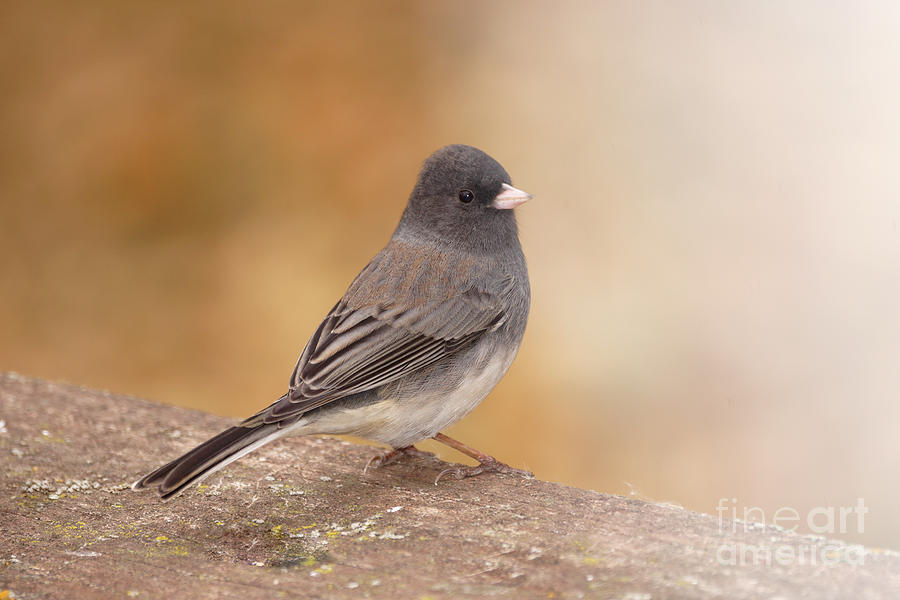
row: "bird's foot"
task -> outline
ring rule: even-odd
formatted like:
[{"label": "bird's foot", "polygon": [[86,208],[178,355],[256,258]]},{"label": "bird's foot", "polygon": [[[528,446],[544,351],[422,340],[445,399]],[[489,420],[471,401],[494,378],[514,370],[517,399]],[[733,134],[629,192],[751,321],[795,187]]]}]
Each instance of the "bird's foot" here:
[{"label": "bird's foot", "polygon": [[528,478],[534,478],[534,474],[528,471],[514,468],[497,460],[493,457],[468,446],[442,433],[438,433],[432,438],[437,441],[449,446],[477,460],[479,465],[472,467],[460,467],[443,470],[439,473],[434,482],[435,486],[444,475],[452,475],[459,479],[478,475],[487,472],[491,472],[513,474]]},{"label": "bird's foot", "polygon": [[369,468],[378,468],[396,462],[405,456],[417,458],[430,458],[435,457],[433,453],[422,451],[411,445],[403,448],[396,448],[384,453],[372,457],[367,463],[363,472],[365,474]]},{"label": "bird's foot", "polygon": [[437,485],[441,478],[447,475],[451,475],[460,480],[465,478],[479,475],[488,472],[512,474],[518,475],[527,478],[534,478],[534,474],[526,470],[514,468],[489,456],[486,456],[481,460],[479,465],[470,467],[459,467],[447,469],[440,472],[433,483]]}]

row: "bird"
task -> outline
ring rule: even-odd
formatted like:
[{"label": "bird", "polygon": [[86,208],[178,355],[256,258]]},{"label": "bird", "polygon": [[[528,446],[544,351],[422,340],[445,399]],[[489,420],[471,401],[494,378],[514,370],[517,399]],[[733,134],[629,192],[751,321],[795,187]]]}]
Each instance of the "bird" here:
[{"label": "bird", "polygon": [[514,210],[533,196],[513,186],[509,174],[493,157],[472,146],[456,144],[439,148],[424,161],[399,222],[386,246],[364,267],[307,341],[291,374],[287,392],[269,406],[134,482],[133,489],[155,488],[162,500],[168,499],[265,444],[287,435],[354,435],[387,445],[392,449],[371,459],[365,468],[384,465],[407,456],[423,455],[413,444],[432,438],[477,460],[479,465],[442,470],[434,482],[449,474],[459,479],[491,471],[531,476],[440,432],[461,419],[481,402],[507,372],[517,353],[526,328],[531,300],[530,284]]}]

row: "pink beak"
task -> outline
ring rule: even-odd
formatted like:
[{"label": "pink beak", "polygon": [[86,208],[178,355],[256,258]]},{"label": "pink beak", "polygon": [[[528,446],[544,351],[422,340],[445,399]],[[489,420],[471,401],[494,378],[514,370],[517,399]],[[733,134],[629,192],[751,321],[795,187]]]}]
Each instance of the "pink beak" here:
[{"label": "pink beak", "polygon": [[514,208],[524,203],[533,197],[525,192],[503,182],[501,191],[492,202],[492,206],[496,209],[505,210]]}]

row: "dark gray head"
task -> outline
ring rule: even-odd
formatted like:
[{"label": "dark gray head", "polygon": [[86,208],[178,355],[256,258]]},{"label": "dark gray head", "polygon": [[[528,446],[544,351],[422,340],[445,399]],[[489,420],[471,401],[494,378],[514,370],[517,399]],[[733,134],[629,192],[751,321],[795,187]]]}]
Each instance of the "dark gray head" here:
[{"label": "dark gray head", "polygon": [[531,196],[511,186],[511,179],[503,167],[495,160],[477,148],[464,145],[450,145],[437,150],[425,162],[410,196],[407,206],[394,237],[420,237],[464,247],[472,250],[489,252],[506,247],[510,244],[518,245],[517,228],[512,208],[528,200]]}]

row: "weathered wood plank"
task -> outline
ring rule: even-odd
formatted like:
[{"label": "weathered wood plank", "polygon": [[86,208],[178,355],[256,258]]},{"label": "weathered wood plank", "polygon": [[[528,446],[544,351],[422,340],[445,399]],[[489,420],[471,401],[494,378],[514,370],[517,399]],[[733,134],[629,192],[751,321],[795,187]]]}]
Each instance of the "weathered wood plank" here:
[{"label": "weathered wood plank", "polygon": [[[279,441],[242,460],[200,487],[166,504],[151,494],[124,489],[128,482],[228,425],[227,419],[132,398],[7,374],[0,376],[0,513],[0,587],[24,598],[357,598],[361,597],[438,598],[762,598],[900,598],[900,556],[761,526],[722,532],[716,518],[662,505],[509,476],[486,476],[432,485],[436,473],[446,465],[436,460],[409,461],[362,473],[372,449],[333,439],[301,438]],[[795,556],[790,561],[739,556],[742,547]],[[813,547],[815,563],[797,556]]]}]

